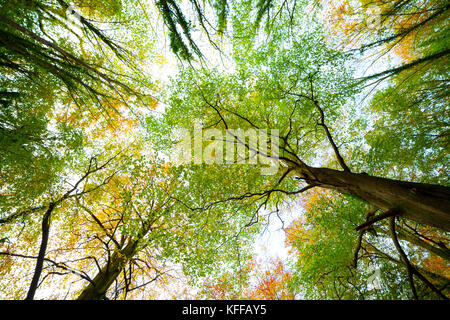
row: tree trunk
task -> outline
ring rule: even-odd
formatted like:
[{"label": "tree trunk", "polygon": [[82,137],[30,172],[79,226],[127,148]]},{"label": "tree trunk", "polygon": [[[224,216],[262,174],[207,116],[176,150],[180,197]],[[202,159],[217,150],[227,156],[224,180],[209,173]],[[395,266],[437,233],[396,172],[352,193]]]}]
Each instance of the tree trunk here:
[{"label": "tree trunk", "polygon": [[317,184],[321,187],[335,190],[355,196],[385,211],[391,209],[396,209],[400,216],[431,226],[450,232],[450,188],[444,186],[421,183],[408,182],[343,171],[325,168],[317,168],[298,165],[295,169],[295,173],[311,184]]},{"label": "tree trunk", "polygon": [[137,241],[130,241],[125,248],[119,251],[115,251],[111,257],[109,264],[105,265],[98,273],[93,280],[88,286],[84,288],[80,295],[78,296],[77,300],[99,300],[104,299],[109,288],[118,276],[125,266],[128,261],[134,256],[136,249],[137,245]]},{"label": "tree trunk", "polygon": [[52,212],[56,205],[53,203],[49,205],[49,206],[43,217],[42,226],[42,236],[40,248],[36,262],[34,274],[28,291],[25,300],[33,300],[38,286],[43,267],[43,264],[47,248],[49,235],[50,231],[50,219]]}]

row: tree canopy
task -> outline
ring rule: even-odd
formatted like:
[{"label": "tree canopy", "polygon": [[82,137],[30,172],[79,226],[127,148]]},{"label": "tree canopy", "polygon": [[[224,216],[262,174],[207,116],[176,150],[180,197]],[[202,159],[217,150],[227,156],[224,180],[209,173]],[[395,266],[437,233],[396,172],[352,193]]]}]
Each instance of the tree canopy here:
[{"label": "tree canopy", "polygon": [[[159,299],[172,298],[211,299],[449,299],[450,276],[448,238],[450,230],[448,70],[448,3],[444,1],[322,1],[230,0],[207,1],[81,0],[70,3],[63,0],[0,1],[0,299]],[[259,238],[276,220],[281,221],[287,257],[262,260],[256,248]]]}]

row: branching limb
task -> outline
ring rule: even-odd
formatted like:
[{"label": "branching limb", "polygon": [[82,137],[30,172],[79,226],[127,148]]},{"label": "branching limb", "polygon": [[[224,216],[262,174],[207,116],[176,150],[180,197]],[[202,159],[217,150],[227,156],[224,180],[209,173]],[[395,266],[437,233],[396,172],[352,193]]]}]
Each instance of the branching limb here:
[{"label": "branching limb", "polygon": [[316,124],[323,127],[328,140],[332,148],[338,162],[342,169],[347,172],[351,172],[350,168],[349,168],[344,159],[340,153],[339,149],[333,138],[329,129],[325,122],[325,115],[323,110],[315,96],[314,92],[313,83],[313,75],[309,75],[310,89],[310,94],[308,95],[300,93],[291,92],[291,89],[285,90],[281,89],[285,92],[283,93],[294,96],[308,100],[313,103],[315,107],[319,113],[320,119]]},{"label": "branching limb", "polygon": [[407,268],[408,276],[412,291],[416,301],[418,298],[416,290],[414,283],[413,275],[415,275],[433,291],[445,300],[450,300],[438,289],[427,279],[411,264],[406,254],[403,250],[397,238],[395,227],[395,217],[389,217],[389,224],[391,236],[395,246]]},{"label": "branching limb", "polygon": [[379,215],[374,217],[368,221],[358,226],[355,230],[358,231],[365,229],[370,226],[377,222],[387,218],[394,217],[399,215],[399,213],[397,209],[391,209]]},{"label": "branching limb", "polygon": [[[74,196],[72,193],[77,190],[78,186],[92,174],[105,168],[116,156],[114,156],[100,166],[96,166],[96,158],[92,157],[90,160],[87,172],[65,193],[60,198],[55,201],[52,201],[48,206],[46,211],[43,216],[42,225],[42,230],[41,243],[32,280],[25,300],[33,300],[39,284],[39,280],[41,275],[49,238],[50,230],[51,216],[56,207],[61,203],[70,197]],[[102,183],[102,185],[110,181],[108,179]],[[85,189],[81,194],[88,193]],[[93,188],[91,192],[97,188]],[[74,195],[80,195],[79,193]]]},{"label": "branching limb", "polygon": [[412,292],[415,299],[417,300],[419,299],[417,293],[413,277],[413,267],[410,262],[406,254],[403,250],[397,238],[395,230],[395,217],[390,217],[389,220],[389,224],[391,236],[394,244],[401,258],[405,264],[407,268],[408,277]]},{"label": "branching limb", "polygon": [[[362,242],[364,234],[367,230],[367,228],[362,228],[364,229],[359,230],[358,238],[357,240],[357,244],[354,251],[354,256],[352,265],[355,269],[357,267],[358,255],[362,245]],[[366,222],[370,222],[373,218],[374,214],[379,210],[376,208],[375,209],[369,210],[369,211],[366,216]]]},{"label": "branching limb", "polygon": [[320,120],[318,123],[318,125],[323,127],[325,131],[328,140],[332,147],[339,164],[343,170],[347,172],[351,172],[351,171],[345,162],[345,161],[341,155],[337,146],[332,136],[328,127],[325,123],[325,115],[317,100],[314,95],[313,86],[313,82],[311,74],[309,77],[311,94],[311,100],[314,104],[320,115]]}]

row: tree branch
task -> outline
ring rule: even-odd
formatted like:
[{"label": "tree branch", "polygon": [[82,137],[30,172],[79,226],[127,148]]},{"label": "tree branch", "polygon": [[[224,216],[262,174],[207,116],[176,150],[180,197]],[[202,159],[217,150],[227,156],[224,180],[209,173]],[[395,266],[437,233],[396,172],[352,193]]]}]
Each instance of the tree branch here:
[{"label": "tree branch", "polygon": [[380,221],[387,218],[394,217],[399,215],[399,213],[397,209],[389,209],[389,210],[377,216],[376,216],[355,228],[356,231],[361,231],[359,230],[365,229],[370,226],[376,222]]},{"label": "tree branch", "polygon": [[351,172],[351,171],[345,162],[345,161],[341,155],[337,146],[332,136],[328,127],[325,123],[325,116],[323,111],[314,95],[313,86],[313,82],[311,74],[309,77],[311,94],[311,100],[314,104],[320,114],[320,122],[318,122],[318,125],[322,126],[324,129],[328,140],[332,147],[336,157],[342,169],[347,172]]},{"label": "tree branch", "polygon": [[413,278],[413,268],[406,254],[401,247],[401,246],[397,238],[397,236],[395,230],[395,217],[390,217],[389,220],[389,224],[391,236],[394,244],[401,258],[405,264],[407,268],[408,277],[412,292],[415,299],[415,300],[419,300]]},{"label": "tree branch", "polygon": [[445,300],[449,300],[449,298],[447,297],[438,289],[427,279],[411,264],[406,254],[401,247],[396,235],[395,226],[395,217],[389,217],[389,223],[390,231],[392,239],[396,248],[407,267],[408,276],[412,291],[414,296],[417,301],[418,299],[416,289],[414,284],[413,275],[415,275],[423,282],[434,292],[438,295]]}]

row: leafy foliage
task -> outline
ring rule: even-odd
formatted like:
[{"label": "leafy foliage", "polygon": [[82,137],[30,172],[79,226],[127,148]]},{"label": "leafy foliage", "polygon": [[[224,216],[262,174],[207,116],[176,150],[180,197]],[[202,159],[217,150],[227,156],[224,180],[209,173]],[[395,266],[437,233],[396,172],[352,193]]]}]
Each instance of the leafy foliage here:
[{"label": "leafy foliage", "polygon": [[[108,299],[175,298],[252,299],[445,299],[448,295],[450,252],[448,248],[449,217],[448,140],[448,4],[441,1],[357,1],[363,15],[351,23],[342,19],[354,13],[347,0],[330,9],[336,20],[320,19],[319,12],[328,2],[258,0],[176,1],[77,1],[73,6],[63,0],[0,1],[0,290],[2,298]],[[286,231],[286,245],[291,249],[287,261],[274,259],[261,263],[255,255],[255,239],[274,218],[289,210],[297,211]],[[201,133],[202,161],[183,162],[179,142],[194,144]],[[379,62],[383,55],[398,61],[359,79],[360,69]],[[366,20],[374,3],[381,11],[381,19],[375,34]],[[167,84],[152,66],[168,66],[181,58]],[[257,134],[261,144],[257,150],[246,137],[235,139],[236,129]],[[232,138],[233,159],[219,159],[230,151],[213,144]],[[160,49],[166,31],[170,53]],[[221,59],[220,65],[208,60],[211,55]],[[262,141],[262,134],[277,133]],[[341,44],[355,46],[346,52]],[[197,157],[195,146],[188,154]]]}]

